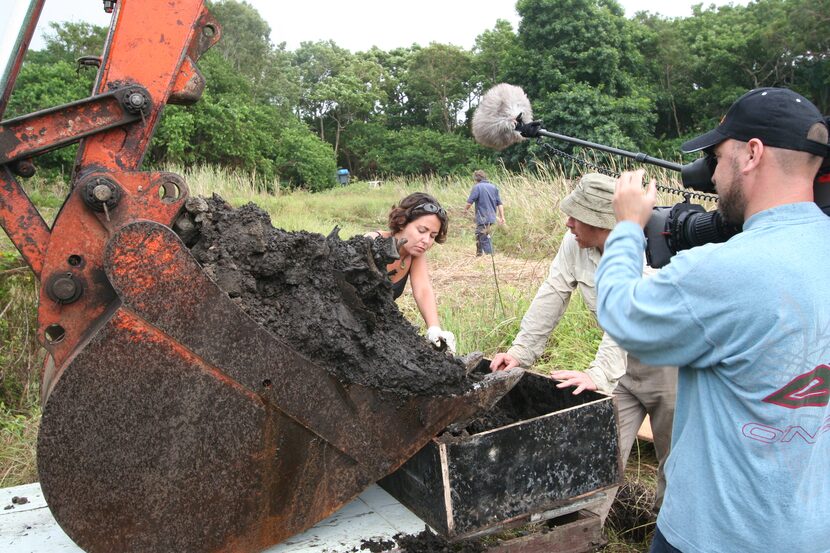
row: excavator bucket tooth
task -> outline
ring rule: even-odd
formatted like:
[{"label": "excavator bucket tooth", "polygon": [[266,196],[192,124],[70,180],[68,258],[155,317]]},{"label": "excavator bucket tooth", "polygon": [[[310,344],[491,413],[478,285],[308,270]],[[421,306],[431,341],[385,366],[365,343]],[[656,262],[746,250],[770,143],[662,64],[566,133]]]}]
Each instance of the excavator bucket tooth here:
[{"label": "excavator bucket tooth", "polygon": [[400,396],[357,385],[346,385],[260,327],[209,279],[176,235],[164,225],[143,221],[126,225],[109,240],[105,255],[105,271],[119,298],[79,352],[67,361],[45,405],[38,442],[38,467],[44,494],[58,523],[79,546],[92,553],[163,551],[211,553],[261,551],[323,520],[374,482],[397,468],[451,422],[468,417],[509,390],[522,374],[518,371],[487,375],[462,395],[442,397]]}]

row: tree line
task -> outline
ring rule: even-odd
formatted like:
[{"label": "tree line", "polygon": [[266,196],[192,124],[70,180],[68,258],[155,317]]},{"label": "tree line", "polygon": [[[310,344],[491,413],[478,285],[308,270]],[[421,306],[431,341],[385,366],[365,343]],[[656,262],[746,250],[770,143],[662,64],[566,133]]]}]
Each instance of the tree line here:
[{"label": "tree line", "polygon": [[[669,18],[644,12],[627,19],[617,0],[518,0],[519,27],[502,20],[479,34],[472,49],[437,43],[385,50],[349,51],[330,41],[305,42],[293,51],[271,41],[269,26],[250,4],[233,0],[215,0],[207,5],[223,27],[223,39],[197,63],[208,81],[202,100],[192,107],[167,106],[146,159],[150,165],[207,163],[254,173],[263,181],[318,190],[334,185],[336,167],[345,167],[360,178],[379,178],[390,175],[452,174],[501,164],[518,169],[540,154],[538,145],[528,141],[498,154],[473,142],[468,125],[484,91],[502,81],[522,86],[533,104],[534,114],[551,131],[608,145],[674,157],[682,140],[714,126],[731,103],[748,88],[783,85],[801,92],[827,114],[830,107],[830,0],[756,0],[745,6],[695,6],[691,17]],[[107,30],[81,22],[52,24],[43,49],[28,53],[7,111],[7,118],[88,96],[95,75],[76,71],[76,58],[101,52]],[[47,170],[69,172],[75,154],[71,150],[47,154],[39,164]]]}]

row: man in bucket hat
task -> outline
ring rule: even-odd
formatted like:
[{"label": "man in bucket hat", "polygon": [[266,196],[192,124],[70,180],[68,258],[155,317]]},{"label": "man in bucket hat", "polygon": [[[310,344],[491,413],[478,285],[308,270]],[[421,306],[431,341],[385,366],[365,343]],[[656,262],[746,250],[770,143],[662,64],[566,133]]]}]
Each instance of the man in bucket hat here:
[{"label": "man in bucket hat", "polygon": [[[568,216],[566,226],[571,230],[564,237],[546,278],[521,322],[521,329],[508,352],[496,354],[490,366],[494,370],[508,369],[517,366],[530,367],[544,351],[550,335],[566,310],[571,293],[578,287],[587,306],[596,313],[596,292],[594,274],[603,252],[605,240],[616,222],[612,204],[615,179],[601,174],[593,173],[584,175],[573,191],[560,204],[561,210]],[[573,387],[575,395],[586,389],[612,393],[616,396],[619,416],[620,449],[625,463],[646,414],[650,416],[659,466],[658,486],[655,507],[659,509],[665,486],[663,465],[670,448],[676,381],[676,367],[651,367],[626,354],[610,337],[604,335],[594,359],[585,371],[553,371],[550,376],[561,381],[558,388]],[[615,489],[609,491],[607,500],[594,510],[604,523],[616,493]]]},{"label": "man in bucket hat", "polygon": [[707,150],[718,160],[712,180],[720,197],[719,209],[729,222],[743,225],[743,232],[721,244],[709,244],[681,252],[654,278],[642,279],[639,270],[645,244],[643,229],[651,214],[656,195],[654,181],[643,194],[643,172],[624,173],[617,182],[614,204],[618,224],[609,236],[598,272],[598,314],[601,325],[623,348],[647,362],[680,364],[672,454],[666,464],[668,484],[651,551],[716,552],[785,552],[814,553],[830,551],[830,386],[830,254],[830,219],[814,202],[814,178],[828,152],[828,129],[820,112],[805,97],[787,89],[765,88],[750,91],[735,102],[717,128],[681,146],[685,152]]}]

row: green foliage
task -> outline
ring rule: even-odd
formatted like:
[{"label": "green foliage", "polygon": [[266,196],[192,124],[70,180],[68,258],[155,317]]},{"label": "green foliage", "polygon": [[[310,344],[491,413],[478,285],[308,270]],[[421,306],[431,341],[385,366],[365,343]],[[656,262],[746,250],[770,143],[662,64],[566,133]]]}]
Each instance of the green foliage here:
[{"label": "green foliage", "polygon": [[361,124],[355,126],[348,140],[348,157],[358,173],[372,175],[446,175],[471,172],[475,167],[481,165],[479,158],[484,158],[488,154],[468,138],[459,134],[449,134],[427,128],[418,128],[410,127],[399,130],[387,130],[375,124]]},{"label": "green foliage", "polygon": [[518,40],[511,24],[505,20],[497,20],[495,27],[491,30],[487,30],[477,37],[473,51],[473,65],[475,73],[474,77],[482,92],[503,81],[509,67],[510,60],[518,55]]},{"label": "green foliage", "polygon": [[194,109],[186,109],[179,106],[168,106],[165,111],[156,129],[151,146],[151,158],[157,163],[170,163],[189,164],[197,161],[198,152],[192,141],[196,125],[196,114]]},{"label": "green foliage", "polygon": [[744,6],[703,7],[696,6],[692,17],[671,20],[641,14],[636,20],[644,30],[640,46],[647,60],[658,113],[657,137],[687,137],[710,128],[718,122],[730,104],[747,89],[764,86],[782,86],[796,89],[814,102],[825,114],[830,108],[830,43],[826,33],[830,0],[759,0]]},{"label": "green foliage", "polygon": [[349,51],[339,47],[332,41],[319,41],[317,42],[303,42],[294,53],[294,65],[298,68],[300,81],[301,93],[300,101],[297,109],[301,116],[318,127],[321,138],[325,139],[324,122],[325,117],[336,101],[335,97],[329,97],[319,92],[320,87],[325,86],[330,79],[335,79],[344,72],[349,63],[351,56]]},{"label": "green foliage", "polygon": [[280,179],[289,186],[299,186],[319,190],[333,185],[336,165],[332,147],[318,139],[287,110],[255,101],[251,83],[239,78],[231,62],[220,55],[209,52],[200,63],[208,81],[208,87],[200,102],[190,107],[168,106],[156,131],[151,150],[151,160],[155,165],[207,163],[256,174],[261,181],[270,183]]},{"label": "green foliage", "polygon": [[783,21],[797,31],[791,34],[795,46],[789,53],[794,57],[793,86],[816,104],[823,114],[830,114],[830,34],[827,29],[830,24],[830,0],[798,0],[786,3],[786,17]]},{"label": "green foliage", "polygon": [[83,22],[64,22],[60,24],[53,22],[49,24],[51,30],[45,34],[45,53],[51,59],[55,60],[59,59],[73,64],[79,57],[91,55],[99,55],[103,48],[107,33],[107,28]]},{"label": "green foliage", "polygon": [[217,2],[208,2],[207,7],[222,27],[222,38],[213,49],[228,65],[232,70],[235,78],[246,83],[252,99],[259,101],[267,101],[284,95],[295,100],[297,95],[296,86],[291,86],[291,73],[287,71],[287,55],[283,48],[274,48],[270,40],[271,28],[251,4],[243,1],[221,0]]},{"label": "green foliage", "polygon": [[632,75],[641,67],[641,57],[634,44],[632,28],[618,3],[613,0],[518,0],[516,9],[522,17],[518,38],[522,48],[518,53],[518,62],[512,69],[510,76],[515,76],[531,97],[542,97],[566,83],[585,83],[593,87],[604,87],[608,94],[616,96],[628,93],[632,86]]},{"label": "green foliage", "polygon": [[334,158],[333,151],[330,145],[314,136],[306,129],[295,125],[285,129],[276,145],[277,150],[275,159],[280,175],[294,186],[300,186],[315,191],[323,190],[334,186],[337,167]]},{"label": "green foliage", "polygon": [[563,134],[628,149],[634,148],[652,136],[655,121],[653,100],[650,88],[639,75],[644,70],[644,59],[637,47],[641,32],[634,23],[626,19],[620,6],[614,0],[518,0],[517,9],[522,18],[518,36],[519,45],[509,66],[508,79],[523,87],[534,102],[534,116],[544,121],[547,128]]},{"label": "green foliage", "polygon": [[549,93],[540,104],[543,112],[551,115],[544,120],[560,133],[625,149],[634,149],[648,139],[651,135],[649,129],[653,127],[655,117],[651,99],[634,92],[622,97],[614,97],[607,94],[602,89],[583,83],[561,85],[557,91]]},{"label": "green foliage", "polygon": [[408,92],[407,75],[412,59],[421,49],[417,44],[407,48],[397,48],[387,52],[374,47],[367,52],[360,54],[374,61],[383,68],[383,77],[380,85],[384,92],[385,100],[378,106],[378,115],[374,118],[374,122],[383,123],[389,129],[397,130],[409,126],[425,126],[427,122],[427,107],[423,104],[422,99],[412,97]]},{"label": "green foliage", "polygon": [[[385,101],[385,93],[381,84],[383,77],[383,68],[376,62],[368,58],[344,54],[341,60],[342,66],[341,71],[320,77],[309,94],[309,99],[313,101],[317,107],[317,115],[321,125],[328,123],[334,127],[334,151],[336,156],[340,147],[341,133],[346,132],[353,122],[371,118],[376,106]],[[321,139],[325,136],[321,128]]]},{"label": "green foliage", "polygon": [[231,89],[240,90],[240,85],[247,85],[245,92],[250,100],[289,110],[299,102],[300,93],[297,68],[292,65],[292,54],[286,51],[284,43],[274,46],[270,39],[271,30],[269,25],[249,3],[230,0],[221,0],[217,2],[208,2],[207,6],[222,27],[222,38],[212,51],[226,62],[231,71],[223,75],[223,87],[213,89],[227,91]]},{"label": "green foliage", "polygon": [[407,75],[407,91],[415,102],[421,102],[428,110],[427,121],[430,127],[449,133],[458,127],[458,116],[462,109],[464,101],[469,97],[471,89],[469,81],[473,73],[471,54],[456,46],[433,43],[417,52],[411,58]]}]

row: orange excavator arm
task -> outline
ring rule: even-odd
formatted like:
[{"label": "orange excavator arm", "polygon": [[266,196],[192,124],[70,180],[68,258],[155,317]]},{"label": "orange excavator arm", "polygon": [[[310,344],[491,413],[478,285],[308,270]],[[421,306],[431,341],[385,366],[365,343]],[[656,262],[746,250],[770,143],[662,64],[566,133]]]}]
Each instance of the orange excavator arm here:
[{"label": "orange excavator arm", "polygon": [[[260,327],[211,281],[170,227],[180,215],[189,191],[183,179],[171,173],[139,171],[142,161],[165,104],[197,102],[205,84],[195,62],[221,35],[220,27],[200,0],[117,0],[113,18],[93,93],[89,98],[0,123],[0,223],[39,279],[38,337],[50,354],[42,381],[43,416],[38,441],[38,471],[44,495],[58,523],[75,542],[89,552],[173,551],[216,552],[259,551],[311,526],[356,496],[367,486],[397,468],[443,428],[504,394],[520,375],[513,373],[490,377],[464,395],[443,397],[397,397],[355,384],[347,386]],[[32,157],[73,142],[80,142],[70,193],[50,229],[16,179],[32,173]],[[34,0],[21,48],[24,52],[44,0]],[[23,57],[17,52],[0,106],[1,114]]]}]

